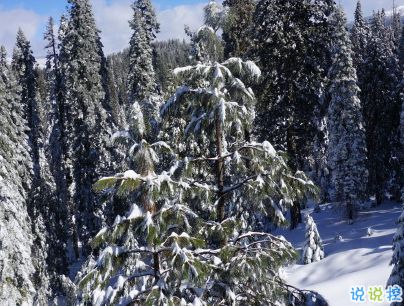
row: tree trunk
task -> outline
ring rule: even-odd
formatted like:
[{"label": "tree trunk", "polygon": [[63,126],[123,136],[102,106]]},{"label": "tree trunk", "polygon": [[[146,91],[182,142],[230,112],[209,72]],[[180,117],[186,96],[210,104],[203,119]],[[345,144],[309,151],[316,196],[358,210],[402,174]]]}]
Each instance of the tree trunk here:
[{"label": "tree trunk", "polygon": [[347,202],[347,214],[348,220],[349,222],[353,222],[354,216],[354,207],[351,201],[349,199]]},{"label": "tree trunk", "polygon": [[382,201],[383,201],[383,197],[382,192],[377,191],[376,194],[376,204],[377,206],[381,205]]},{"label": "tree trunk", "polygon": [[216,169],[217,183],[218,193],[217,216],[217,221],[220,222],[225,219],[225,209],[224,186],[224,162],[222,158],[223,152],[223,130],[222,123],[217,113],[216,115],[215,121],[216,139],[216,148],[217,156]]},{"label": "tree trunk", "polygon": [[79,242],[77,228],[75,224],[73,224],[72,235],[72,239],[73,247],[76,259],[79,259],[80,257]]},{"label": "tree trunk", "polygon": [[156,285],[160,278],[160,269],[159,254],[156,252],[154,252],[153,255],[153,266],[155,278],[155,283]]},{"label": "tree trunk", "polygon": [[[289,122],[289,126],[287,130],[286,140],[287,144],[287,152],[289,156],[289,159],[288,164],[292,171],[295,172],[297,171],[298,167],[296,159],[296,146],[294,141],[295,135],[295,131],[293,125],[293,121],[290,117]],[[290,229],[295,229],[298,225],[298,224],[302,222],[301,210],[300,203],[294,200],[293,205],[290,209],[291,218],[291,222]]]},{"label": "tree trunk", "polygon": [[[68,210],[68,216],[70,225],[71,237],[74,251],[76,259],[80,259],[79,240],[79,236],[76,221],[77,223],[77,219],[75,215],[76,210],[76,206],[74,202],[74,195],[70,192],[69,188],[73,183],[73,176],[72,176],[70,167],[65,167],[66,175],[66,203]],[[66,160],[65,162],[65,166],[67,164]]]},{"label": "tree trunk", "polygon": [[294,229],[302,222],[301,209],[299,202],[294,202],[292,207],[290,208],[291,216],[291,222],[290,229]]}]

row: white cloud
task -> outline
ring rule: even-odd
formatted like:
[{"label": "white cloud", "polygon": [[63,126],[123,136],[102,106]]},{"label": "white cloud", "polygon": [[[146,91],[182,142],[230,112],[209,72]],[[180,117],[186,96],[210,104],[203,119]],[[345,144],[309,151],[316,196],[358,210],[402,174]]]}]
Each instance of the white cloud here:
[{"label": "white cloud", "polygon": [[132,10],[130,6],[132,1],[126,0],[116,0],[109,3],[105,0],[93,0],[93,4],[94,12],[98,28],[101,30],[101,36],[104,47],[104,52],[108,54],[119,51],[126,47],[128,45],[131,33],[128,23],[132,15]]},{"label": "white cloud", "polygon": [[[116,0],[112,1],[104,0],[92,0],[97,25],[101,32],[101,36],[104,47],[104,52],[108,54],[119,51],[128,46],[131,34],[131,30],[128,23],[132,16],[132,11],[131,6],[132,0]],[[0,44],[4,44],[10,54],[11,54],[15,41],[16,34],[20,26],[31,42],[35,55],[39,62],[45,55],[43,36],[46,24],[47,16],[41,16],[33,11],[22,9],[5,10],[0,7]],[[203,23],[203,7],[206,2],[202,2],[194,5],[181,5],[169,9],[157,10],[158,19],[161,25],[160,29],[161,31],[158,35],[159,40],[174,38],[182,39],[186,37],[183,26],[187,25],[194,29],[198,28]],[[53,16],[57,23],[60,16]]]},{"label": "white cloud", "polygon": [[[94,11],[97,25],[102,32],[101,35],[104,46],[104,52],[107,54],[119,51],[128,46],[131,34],[131,30],[128,23],[132,16],[132,10],[130,5],[133,1],[125,0],[116,0],[110,3],[105,0],[93,0]],[[158,35],[158,40],[164,40],[172,38],[182,39],[186,37],[183,26],[187,25],[193,28],[198,28],[203,23],[203,8],[206,3],[191,5],[181,5],[169,9],[156,11],[161,31]]]},{"label": "white cloud", "polygon": [[171,9],[164,10],[158,13],[158,18],[161,25],[161,31],[158,36],[158,39],[163,40],[174,38],[182,39],[187,37],[184,31],[184,26],[187,25],[192,29],[196,29],[200,27],[203,23],[203,7],[207,4],[203,3],[193,5],[185,5],[177,6]]},{"label": "white cloud", "polygon": [[38,42],[36,38],[37,34],[41,29],[42,24],[45,18],[34,12],[29,10],[19,9],[8,10],[4,10],[0,8],[0,44],[5,46],[9,53],[10,56],[15,42],[16,35],[19,28],[23,30],[26,36],[29,40],[33,41],[34,48],[37,48]]}]

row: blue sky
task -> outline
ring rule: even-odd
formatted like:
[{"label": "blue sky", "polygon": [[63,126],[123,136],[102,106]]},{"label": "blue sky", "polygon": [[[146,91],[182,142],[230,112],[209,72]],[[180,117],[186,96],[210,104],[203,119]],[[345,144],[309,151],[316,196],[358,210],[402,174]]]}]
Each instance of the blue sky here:
[{"label": "blue sky", "polygon": [[[7,9],[12,9],[19,8],[32,10],[38,13],[47,15],[60,14],[64,10],[67,0],[0,0],[0,8]],[[202,2],[201,0],[154,0],[153,2],[156,7],[163,10],[171,8],[180,5],[185,5],[196,4]],[[393,6],[393,0],[362,0],[363,9],[367,13],[371,13],[372,10],[384,7],[388,10]],[[352,13],[354,7],[356,3],[356,0],[338,0],[346,9],[348,14]],[[404,5],[404,0],[396,0],[396,5]],[[113,3],[119,0],[105,0],[109,4]]]},{"label": "blue sky", "polygon": [[[22,8],[32,10],[40,14],[48,14],[46,15],[60,14],[64,9],[66,5],[67,0],[0,0],[0,7],[8,9]],[[153,0],[154,5],[160,9],[167,9],[178,5],[193,4],[203,2],[200,0]],[[114,0],[107,0],[106,2],[110,4],[114,2]]]},{"label": "blue sky", "polygon": [[[18,27],[22,28],[27,37],[31,40],[35,55],[39,58],[44,56],[42,35],[48,16],[53,16],[57,21],[64,11],[68,0],[0,0],[0,43],[6,46],[7,50],[11,53],[14,43],[15,37]],[[102,38],[106,53],[116,52],[127,46],[130,35],[128,24],[131,14],[130,5],[134,0],[91,0],[93,5],[97,24],[102,32]],[[155,6],[161,26],[161,32],[158,39],[179,38],[185,38],[184,25],[189,25],[192,29],[201,26],[203,15],[201,10],[208,0],[151,0]],[[362,0],[362,4],[365,15],[370,15],[372,11],[384,8],[391,11],[393,4],[393,0]],[[339,0],[347,14],[348,20],[352,20],[357,0]],[[395,0],[397,6],[404,6],[404,0]]]}]

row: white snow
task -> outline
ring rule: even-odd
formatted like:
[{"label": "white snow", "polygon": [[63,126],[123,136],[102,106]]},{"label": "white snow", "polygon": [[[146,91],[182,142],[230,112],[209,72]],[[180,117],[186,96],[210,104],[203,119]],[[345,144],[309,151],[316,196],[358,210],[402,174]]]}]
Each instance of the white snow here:
[{"label": "white snow", "polygon": [[129,131],[117,131],[119,132],[115,132],[111,137],[111,141],[114,145],[118,139],[127,138],[125,139],[130,139],[130,135]]},{"label": "white snow", "polygon": [[[396,228],[396,221],[401,213],[401,205],[384,202],[381,206],[360,212],[358,218],[353,225],[349,225],[339,217],[335,208],[331,205],[322,206],[321,212],[311,214],[315,220],[324,245],[325,257],[322,261],[306,265],[296,264],[285,269],[286,281],[292,285],[302,289],[313,290],[319,292],[328,301],[330,306],[344,306],[355,305],[351,300],[350,290],[354,286],[381,286],[385,287],[392,269],[389,264],[392,256],[392,241]],[[303,224],[296,230],[290,231],[278,230],[297,248],[302,248],[304,241],[305,230]],[[335,236],[343,236],[343,241],[335,240]],[[369,237],[368,228],[372,229],[373,234]],[[364,305],[375,305],[368,300]],[[385,302],[377,305],[390,305]]]},{"label": "white snow", "polygon": [[134,204],[133,204],[130,212],[127,218],[128,220],[133,219],[135,219],[143,216],[144,214],[140,207],[138,205]]},{"label": "white snow", "polygon": [[134,171],[133,170],[129,170],[124,173],[124,179],[129,179],[136,180],[140,178],[141,176]]}]

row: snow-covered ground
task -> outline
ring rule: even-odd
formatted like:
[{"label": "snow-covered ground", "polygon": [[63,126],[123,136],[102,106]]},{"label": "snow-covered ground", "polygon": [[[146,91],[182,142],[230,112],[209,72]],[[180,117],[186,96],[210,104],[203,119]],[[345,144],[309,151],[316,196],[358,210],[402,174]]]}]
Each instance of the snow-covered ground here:
[{"label": "snow-covered ground", "polygon": [[[360,212],[359,217],[352,226],[341,220],[333,205],[322,206],[322,212],[312,214],[317,224],[319,232],[323,241],[326,255],[325,260],[307,265],[296,264],[285,269],[284,277],[288,283],[299,288],[317,291],[326,298],[330,306],[344,306],[355,305],[351,300],[350,290],[354,286],[381,286],[385,287],[391,271],[390,261],[392,254],[392,241],[396,228],[396,222],[401,212],[401,205],[392,203],[385,203],[379,207]],[[303,224],[296,230],[278,232],[287,238],[300,252],[304,242],[305,229]],[[367,302],[360,305],[389,305],[389,303],[371,303],[367,297]],[[374,233],[369,237],[367,233],[370,226]],[[343,237],[340,242],[334,238],[339,235]]]}]

